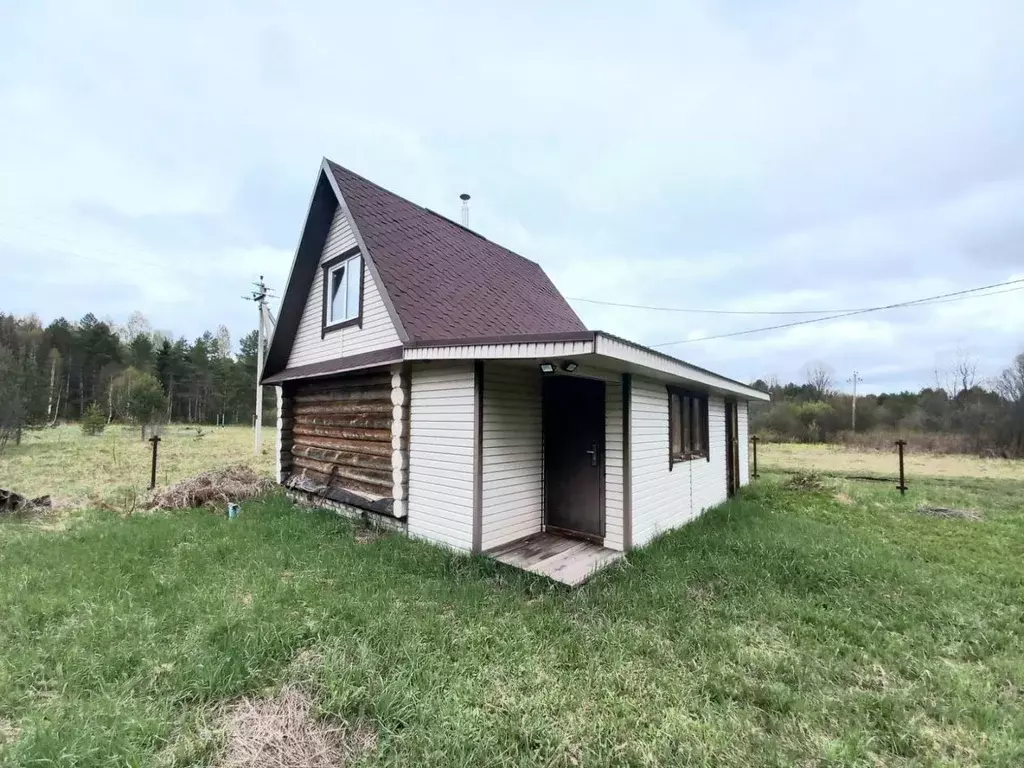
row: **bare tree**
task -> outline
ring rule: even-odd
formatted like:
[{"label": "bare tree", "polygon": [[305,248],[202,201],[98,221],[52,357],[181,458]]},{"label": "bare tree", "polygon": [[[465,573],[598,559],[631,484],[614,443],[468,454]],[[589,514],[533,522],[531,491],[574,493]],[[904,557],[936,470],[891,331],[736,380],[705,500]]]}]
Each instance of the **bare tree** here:
[{"label": "bare tree", "polygon": [[1017,355],[1010,367],[1006,368],[995,382],[996,391],[1004,398],[1011,403],[1018,404],[1024,404],[1024,353]]},{"label": "bare tree", "polygon": [[948,365],[940,365],[935,368],[935,374],[936,388],[945,391],[950,400],[956,400],[961,393],[970,390],[977,382],[977,359],[962,347],[958,347],[952,359]]},{"label": "bare tree", "polygon": [[824,398],[832,396],[836,394],[836,390],[834,384],[834,369],[824,363],[819,361],[806,364],[804,371],[806,383],[812,388],[819,397]]},{"label": "bare tree", "polygon": [[215,339],[216,342],[215,355],[221,358],[230,358],[232,353],[232,346],[230,333],[226,326],[222,324],[218,327]]},{"label": "bare tree", "polygon": [[140,311],[136,310],[131,313],[124,325],[120,325],[115,328],[123,344],[128,344],[139,335],[144,335],[149,336],[152,332],[151,324],[144,314]]},{"label": "bare tree", "polygon": [[974,387],[976,382],[977,368],[977,359],[969,354],[963,348],[958,349],[953,369],[958,389],[957,394],[968,391]]}]

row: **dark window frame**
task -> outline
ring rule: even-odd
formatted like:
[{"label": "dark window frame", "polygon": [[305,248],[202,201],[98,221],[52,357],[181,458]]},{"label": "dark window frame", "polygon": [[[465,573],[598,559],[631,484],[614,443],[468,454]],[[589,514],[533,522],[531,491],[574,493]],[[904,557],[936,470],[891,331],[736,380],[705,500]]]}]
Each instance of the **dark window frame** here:
[{"label": "dark window frame", "polygon": [[[669,467],[671,471],[675,464],[700,459],[710,460],[709,394],[667,385],[666,395],[669,414],[668,424],[669,446]],[[694,414],[701,415],[701,448],[695,448],[692,438],[696,433],[690,426],[690,445],[685,445],[687,435],[680,433],[681,450],[675,451],[673,442],[679,420],[688,421],[692,425]],[[673,398],[678,398],[679,407],[678,411],[673,405]],[[684,419],[684,411],[690,408],[689,419]]]},{"label": "dark window frame", "polygon": [[[325,337],[327,333],[349,327],[355,326],[362,328],[364,302],[365,268],[366,261],[358,245],[320,264],[322,271],[322,302],[321,339]],[[359,306],[356,315],[352,318],[332,323],[328,321],[329,285],[329,280],[331,269],[336,266],[355,257],[359,255]]]}]

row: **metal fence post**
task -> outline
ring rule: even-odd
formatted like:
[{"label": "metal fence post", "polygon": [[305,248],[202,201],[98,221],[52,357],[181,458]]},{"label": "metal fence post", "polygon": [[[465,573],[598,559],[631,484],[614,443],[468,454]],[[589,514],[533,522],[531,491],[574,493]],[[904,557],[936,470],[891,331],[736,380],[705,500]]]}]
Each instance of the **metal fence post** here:
[{"label": "metal fence post", "polygon": [[158,444],[161,439],[158,435],[155,435],[149,439],[153,446],[152,451],[151,480],[149,488],[151,490],[155,489],[156,481],[157,462]]},{"label": "metal fence post", "polygon": [[758,439],[759,439],[757,435],[753,435],[751,439],[753,447],[753,475],[754,479],[758,479],[757,456],[757,449]]},{"label": "metal fence post", "polygon": [[899,464],[899,485],[896,487],[901,491],[901,495],[905,495],[907,488],[905,481],[904,464],[904,446],[906,445],[906,441],[902,439],[895,441],[898,448]]}]

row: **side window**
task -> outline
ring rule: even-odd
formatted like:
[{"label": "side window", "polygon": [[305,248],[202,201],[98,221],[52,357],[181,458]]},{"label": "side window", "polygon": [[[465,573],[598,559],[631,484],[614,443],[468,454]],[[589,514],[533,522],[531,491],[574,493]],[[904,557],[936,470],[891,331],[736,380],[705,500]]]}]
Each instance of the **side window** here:
[{"label": "side window", "polygon": [[677,462],[687,461],[699,458],[710,460],[708,425],[708,399],[706,395],[686,391],[670,387],[668,391],[669,409],[670,452],[669,460],[670,468]]},{"label": "side window", "polygon": [[332,260],[322,265],[325,272],[325,300],[324,323],[326,328],[356,320],[360,315],[362,268],[361,256],[357,253],[351,256]]}]

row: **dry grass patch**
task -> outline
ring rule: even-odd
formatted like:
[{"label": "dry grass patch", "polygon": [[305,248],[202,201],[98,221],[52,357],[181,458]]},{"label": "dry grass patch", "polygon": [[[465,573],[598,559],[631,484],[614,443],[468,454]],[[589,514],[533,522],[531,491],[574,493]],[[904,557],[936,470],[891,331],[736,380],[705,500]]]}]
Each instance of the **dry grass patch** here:
[{"label": "dry grass patch", "polygon": [[[886,451],[859,449],[847,449],[840,446],[820,444],[791,444],[759,443],[758,448],[758,462],[760,471],[769,471],[773,469],[871,475],[896,478],[898,474],[898,460],[895,447]],[[905,470],[909,479],[916,477],[968,477],[1015,480],[1024,480],[1024,460],[980,458],[968,455],[944,455],[915,452],[909,449],[905,455]]]},{"label": "dry grass patch", "polygon": [[219,768],[340,768],[351,764],[361,756],[375,749],[377,745],[377,733],[365,726],[352,727],[342,724],[333,724],[313,714],[314,704],[306,693],[295,687],[286,687],[274,698],[244,699],[231,705],[223,714],[221,724],[227,741],[220,759],[216,764]]},{"label": "dry grass patch", "polygon": [[[137,429],[111,425],[100,436],[84,436],[76,423],[26,433],[20,446],[10,444],[0,457],[0,485],[30,497],[51,495],[55,507],[124,507],[144,495],[150,481],[152,444],[141,440]],[[164,428],[159,446],[157,480],[158,486],[166,486],[215,468],[244,464],[262,475],[272,476],[276,429],[264,428],[262,455],[253,455],[253,430],[245,426],[204,427],[201,438],[197,430],[179,425],[170,425]]]},{"label": "dry grass patch", "polygon": [[981,514],[975,510],[946,507],[926,506],[919,506],[916,511],[920,514],[943,519],[961,519],[978,522],[982,520]]}]

